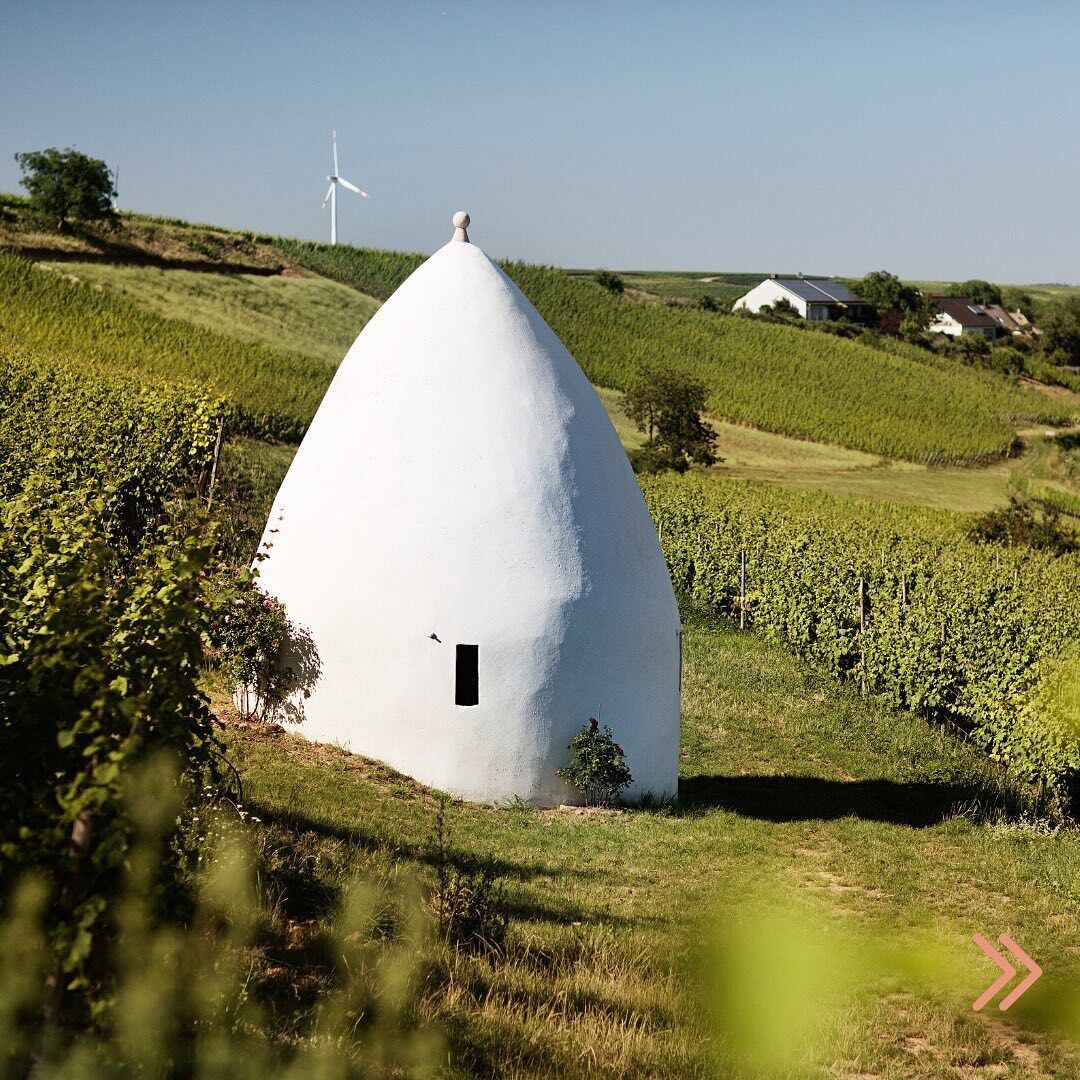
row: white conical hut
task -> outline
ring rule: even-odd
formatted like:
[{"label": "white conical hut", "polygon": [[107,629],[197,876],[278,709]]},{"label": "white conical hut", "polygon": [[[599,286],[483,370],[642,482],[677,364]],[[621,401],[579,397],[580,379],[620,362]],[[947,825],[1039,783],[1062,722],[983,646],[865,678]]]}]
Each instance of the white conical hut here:
[{"label": "white conical hut", "polygon": [[427,784],[470,800],[554,805],[575,796],[558,777],[571,736],[593,715],[612,727],[634,776],[628,797],[676,794],[680,704],[680,623],[671,585],[653,525],[619,439],[597,396],[571,355],[512,281],[467,237],[468,215],[457,213],[455,238],[427,260],[371,319],[345,357],[280,488],[263,540],[273,544],[260,568],[262,587],[285,603],[291,619],[311,633],[322,673],[303,709],[302,734],[382,761]]}]

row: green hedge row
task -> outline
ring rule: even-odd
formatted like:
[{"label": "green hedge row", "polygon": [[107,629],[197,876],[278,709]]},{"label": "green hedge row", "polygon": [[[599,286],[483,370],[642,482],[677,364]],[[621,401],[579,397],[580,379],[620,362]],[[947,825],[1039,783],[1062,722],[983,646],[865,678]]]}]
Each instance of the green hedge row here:
[{"label": "green hedge row", "polygon": [[1037,737],[1028,716],[1021,726],[1017,718],[1036,692],[1044,668],[1080,637],[1080,558],[974,544],[965,538],[965,520],[958,515],[877,504],[693,475],[644,479],[643,486],[675,584],[842,677],[853,678],[894,705],[956,722],[992,755],[1027,779],[1054,783],[1080,767],[1080,741]]}]

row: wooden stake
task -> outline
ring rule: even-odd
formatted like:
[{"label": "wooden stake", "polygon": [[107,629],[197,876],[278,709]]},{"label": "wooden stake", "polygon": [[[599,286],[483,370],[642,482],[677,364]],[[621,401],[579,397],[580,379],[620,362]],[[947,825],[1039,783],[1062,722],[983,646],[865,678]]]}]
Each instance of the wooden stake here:
[{"label": "wooden stake", "polygon": [[866,685],[865,666],[866,666],[865,653],[865,648],[863,637],[865,630],[865,582],[864,578],[860,576],[858,584],[859,621],[860,637],[860,663],[862,688],[865,692]]},{"label": "wooden stake", "polygon": [[746,606],[745,602],[746,594],[746,559],[745,550],[740,550],[740,570],[739,574],[740,590],[740,629],[745,629],[745,616]]},{"label": "wooden stake", "polygon": [[216,481],[223,436],[224,417],[219,417],[218,429],[217,431],[213,456],[212,469],[208,487],[207,502],[207,512],[211,510]]}]

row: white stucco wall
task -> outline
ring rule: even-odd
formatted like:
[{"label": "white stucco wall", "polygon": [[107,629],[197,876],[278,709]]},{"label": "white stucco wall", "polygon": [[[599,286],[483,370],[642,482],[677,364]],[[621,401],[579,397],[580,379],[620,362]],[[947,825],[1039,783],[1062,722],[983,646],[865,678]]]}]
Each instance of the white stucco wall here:
[{"label": "white stucco wall", "polygon": [[939,313],[931,322],[928,328],[930,332],[941,333],[956,337],[966,334],[985,337],[990,340],[996,339],[997,332],[995,327],[965,327],[956,319],[945,313]]},{"label": "white stucco wall", "polygon": [[807,302],[784,288],[775,280],[770,278],[765,280],[751,290],[733,304],[733,309],[745,308],[755,313],[765,306],[772,306],[779,299],[787,300],[805,318],[807,314]]},{"label": "white stucco wall", "polygon": [[928,328],[930,332],[946,334],[952,336],[959,336],[963,332],[963,328],[961,324],[951,316],[942,312],[935,316],[931,321]]},{"label": "white stucco wall", "polygon": [[[270,557],[261,566],[261,582],[313,636],[324,669],[298,731],[376,758],[432,786],[478,801],[524,800],[546,806],[574,798],[555,773],[566,762],[569,737],[593,714],[611,725],[635,777],[629,795],[676,795],[679,733],[679,617],[657,536],[619,439],[593,389],[571,356],[513,283],[473,244],[452,242],[433,255],[381,308],[350,349],[293,461],[269,520]],[[460,642],[479,646],[479,705],[455,706],[455,647]]]}]

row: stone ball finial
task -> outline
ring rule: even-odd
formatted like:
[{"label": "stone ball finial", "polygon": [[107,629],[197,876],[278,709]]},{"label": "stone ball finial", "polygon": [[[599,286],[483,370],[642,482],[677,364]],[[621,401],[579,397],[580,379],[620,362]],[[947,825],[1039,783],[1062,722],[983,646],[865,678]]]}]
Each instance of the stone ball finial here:
[{"label": "stone ball finial", "polygon": [[467,229],[471,222],[470,215],[465,211],[457,211],[453,216],[452,221],[455,231],[453,239],[457,241],[468,243],[469,239]]}]

